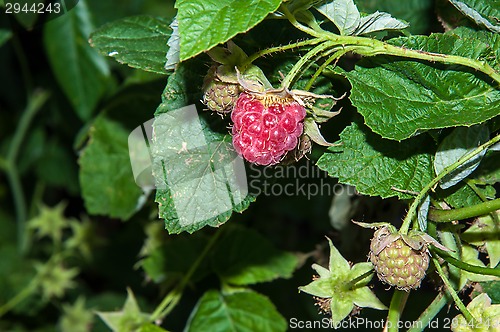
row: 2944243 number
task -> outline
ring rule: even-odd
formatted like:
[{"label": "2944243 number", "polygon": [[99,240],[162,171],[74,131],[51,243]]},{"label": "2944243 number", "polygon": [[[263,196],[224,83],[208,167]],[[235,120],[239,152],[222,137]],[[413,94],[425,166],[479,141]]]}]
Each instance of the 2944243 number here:
[{"label": "2944243 number", "polygon": [[30,5],[26,3],[23,4],[19,3],[6,2],[5,5],[5,13],[9,14],[30,13],[42,14],[47,13],[52,13],[59,14],[61,11],[61,4],[57,2],[53,3],[52,2],[46,3],[42,2],[34,3]]}]

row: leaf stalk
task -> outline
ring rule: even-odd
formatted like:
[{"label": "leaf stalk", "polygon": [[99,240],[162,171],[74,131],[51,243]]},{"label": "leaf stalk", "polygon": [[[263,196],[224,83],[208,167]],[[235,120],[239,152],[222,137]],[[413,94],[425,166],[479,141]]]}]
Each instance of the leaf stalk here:
[{"label": "leaf stalk", "polygon": [[496,143],[500,141],[500,134],[492,139],[466,154],[462,156],[459,160],[443,169],[443,171],[439,174],[424,187],[416,197],[411,205],[400,229],[400,234],[407,234],[409,230],[411,223],[415,216],[417,211],[418,207],[421,203],[429,191],[437,185],[440,180],[452,172],[463,164],[471,159],[475,156],[488,148]]}]

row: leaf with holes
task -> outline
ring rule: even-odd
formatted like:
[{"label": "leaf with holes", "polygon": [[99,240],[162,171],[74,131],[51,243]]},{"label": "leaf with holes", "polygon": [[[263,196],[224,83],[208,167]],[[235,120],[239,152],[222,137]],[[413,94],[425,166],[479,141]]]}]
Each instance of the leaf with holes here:
[{"label": "leaf with holes", "polygon": [[191,233],[207,225],[217,227],[228,220],[233,211],[240,212],[246,209],[255,198],[248,194],[245,169],[243,161],[234,151],[230,135],[219,134],[212,131],[203,118],[198,117],[195,105],[186,106],[194,93],[191,78],[198,76],[185,65],[180,65],[174,74],[170,76],[163,95],[163,103],[158,107],[153,125],[151,151],[153,159],[153,174],[157,187],[156,200],[159,205],[159,216],[165,220],[167,230],[172,233],[187,231]]}]

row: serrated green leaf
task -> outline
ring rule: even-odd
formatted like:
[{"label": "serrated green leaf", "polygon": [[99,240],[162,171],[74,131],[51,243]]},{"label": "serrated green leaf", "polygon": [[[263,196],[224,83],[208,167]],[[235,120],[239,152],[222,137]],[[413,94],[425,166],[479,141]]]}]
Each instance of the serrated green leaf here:
[{"label": "serrated green leaf", "polygon": [[180,45],[180,60],[183,61],[190,58],[219,44],[227,41],[239,33],[246,32],[260,22],[270,13],[274,12],[280,4],[282,0],[249,0],[245,1],[235,0],[178,0],[175,5],[178,10],[179,32],[181,40]]},{"label": "serrated green leaf", "polygon": [[358,27],[360,23],[360,14],[356,6],[352,0],[334,0],[316,7],[317,10],[335,24],[335,25],[339,30],[341,35],[351,35],[355,32]]},{"label": "serrated green leaf", "polygon": [[11,31],[6,29],[0,29],[0,47],[6,42],[9,40],[12,35]]},{"label": "serrated green leaf", "polygon": [[46,24],[44,30],[44,46],[53,71],[60,85],[79,117],[83,120],[89,120],[99,100],[107,88],[109,81],[109,69],[105,60],[86,42],[93,28],[88,9],[84,0],[80,0],[79,5],[64,15]]},{"label": "serrated green leaf", "polygon": [[[440,144],[436,153],[434,161],[434,168],[438,176],[445,168],[453,164],[465,155],[479,146],[487,142],[489,138],[489,131],[487,126],[483,125],[478,125],[467,128],[463,127],[455,128]],[[444,189],[450,188],[469,176],[478,166],[486,152],[486,149],[459,167],[454,171],[443,178],[440,182],[440,187]]]},{"label": "serrated green leaf", "polygon": [[170,26],[171,30],[172,28],[172,33],[167,43],[168,47],[168,51],[166,57],[165,70],[173,70],[180,60],[180,38],[178,28],[178,21],[175,17]]},{"label": "serrated green leaf", "polygon": [[202,97],[202,93],[200,88],[201,84],[197,87],[196,83],[204,74],[199,68],[203,66],[201,62],[189,63],[181,63],[171,76],[169,76],[167,84],[162,94],[162,101],[165,107],[158,107],[155,113],[155,117],[170,110],[173,110],[181,108],[193,103]]},{"label": "serrated green leaf", "polygon": [[412,191],[419,191],[433,178],[432,159],[431,151],[433,144],[432,139],[422,136],[399,142],[383,139],[372,132],[365,126],[356,122],[347,127],[340,135],[342,146],[332,148],[320,158],[317,164],[321,169],[328,172],[330,176],[339,177],[339,182],[355,186],[359,192],[366,195],[386,197],[396,196],[407,199],[413,196],[392,190],[391,187]]},{"label": "serrated green leaf", "polygon": [[184,231],[193,232],[207,225],[217,227],[228,220],[233,211],[238,212],[244,211],[255,198],[249,195],[247,190],[243,161],[236,156],[232,148],[230,136],[213,132],[204,120],[198,116],[194,105],[186,106],[200,93],[193,84],[198,75],[185,64],[180,64],[174,74],[170,76],[162,97],[163,102],[156,111],[152,149],[153,161],[153,173],[157,186],[156,200],[159,204],[159,214],[165,221],[167,230],[172,233],[178,233]]},{"label": "serrated green leaf", "polygon": [[498,33],[500,32],[500,25],[498,24],[500,20],[500,3],[497,1],[470,0],[449,0],[458,10],[471,19],[477,24],[485,27],[491,31]]},{"label": "serrated green leaf", "polygon": [[[235,154],[229,135],[217,135],[210,133],[210,129],[205,122],[198,118],[194,105],[187,107],[165,113],[155,118],[153,128],[153,142],[151,150],[153,158],[153,173],[156,183],[160,217],[165,219],[166,227],[170,232],[175,233],[183,231],[193,232],[207,225],[217,227],[228,220],[233,211],[242,212],[254,198],[249,196],[243,160]],[[162,104],[159,108],[165,108],[167,104]]]},{"label": "serrated green leaf", "polygon": [[205,293],[194,309],[184,330],[186,332],[211,331],[266,331],[270,332],[287,331],[287,326],[286,321],[278,312],[274,306],[267,297],[258,293],[251,291],[246,291],[229,294],[223,294],[215,290],[210,290]]},{"label": "serrated green leaf", "polygon": [[276,249],[269,241],[253,230],[238,227],[227,232],[224,237],[218,243],[212,255],[212,265],[215,271],[224,283],[241,286],[270,281],[279,278],[290,278],[298,263],[297,257],[290,253]]},{"label": "serrated green leaf", "polygon": [[291,13],[295,13],[298,11],[304,11],[310,8],[316,4],[321,2],[323,0],[285,0],[284,3],[290,11]]},{"label": "serrated green leaf", "polygon": [[[478,195],[470,186],[465,183],[461,183],[453,187],[445,190],[438,189],[437,187],[436,191],[438,194],[438,196],[444,198],[447,204],[448,204],[455,208],[459,208],[473,205],[478,204],[482,202],[481,198]],[[495,198],[495,190],[493,186],[489,186],[481,187],[477,186],[477,188],[482,195],[489,198]]]},{"label": "serrated green leaf", "polygon": [[79,162],[80,166],[80,181],[83,197],[87,211],[92,214],[100,214],[127,220],[135,211],[143,191],[135,184],[130,164],[128,149],[128,132],[118,123],[101,116],[95,120],[90,132],[90,141],[80,156]]},{"label": "serrated green leaf", "polygon": [[366,16],[361,17],[359,25],[354,33],[356,35],[360,35],[379,31],[390,30],[399,30],[407,28],[408,24],[400,21],[394,18],[389,14],[384,12],[380,12],[376,11],[376,12]]},{"label": "serrated green leaf", "polygon": [[171,35],[172,30],[169,26],[169,22],[166,19],[144,15],[123,18],[107,24],[94,31],[90,37],[90,44],[102,54],[108,56],[113,57],[120,63],[129,65],[131,67],[161,74],[167,74],[165,67],[166,55],[169,50],[167,43]]},{"label": "serrated green leaf", "polygon": [[[426,62],[410,61],[384,57],[376,57],[361,61],[347,76],[353,87],[351,93],[350,99],[364,117],[366,123],[370,128],[384,137],[396,140],[401,140],[430,129],[451,127],[463,125],[468,126],[483,122],[497,115],[500,104],[500,91],[475,72],[462,67],[443,66]],[[390,40],[392,44],[416,50],[456,55],[489,61],[495,66],[495,53],[490,45],[498,41],[499,36],[490,36],[491,44],[485,43],[478,38],[485,34],[463,29],[443,34],[434,34],[429,37],[423,36],[414,36]]]}]

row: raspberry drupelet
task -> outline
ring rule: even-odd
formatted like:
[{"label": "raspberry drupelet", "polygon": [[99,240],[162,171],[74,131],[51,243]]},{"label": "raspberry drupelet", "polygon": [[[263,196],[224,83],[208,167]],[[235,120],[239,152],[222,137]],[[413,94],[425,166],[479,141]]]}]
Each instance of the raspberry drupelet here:
[{"label": "raspberry drupelet", "polygon": [[296,100],[289,96],[283,97],[277,94],[255,94],[243,92],[238,99],[231,115],[233,126],[232,131],[234,149],[247,161],[260,165],[273,165],[279,163],[286,153],[296,148],[304,129],[303,123],[306,113],[304,106],[300,105]]}]

